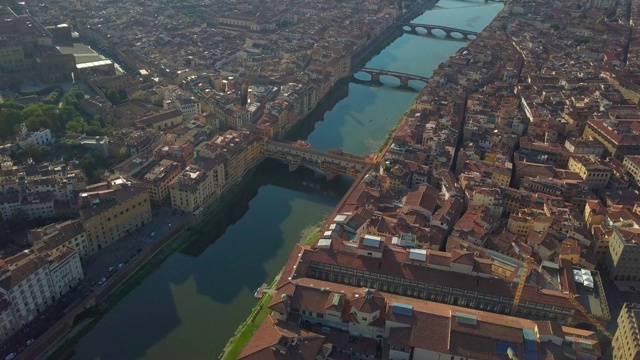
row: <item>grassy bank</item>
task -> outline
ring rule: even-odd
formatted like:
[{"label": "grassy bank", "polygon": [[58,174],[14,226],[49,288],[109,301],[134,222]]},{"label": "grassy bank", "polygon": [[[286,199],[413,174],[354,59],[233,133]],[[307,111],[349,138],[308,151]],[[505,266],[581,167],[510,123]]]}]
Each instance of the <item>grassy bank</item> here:
[{"label": "grassy bank", "polygon": [[[254,308],[245,322],[241,324],[235,336],[230,339],[221,358],[224,360],[235,360],[241,353],[251,339],[253,335],[271,312],[268,307],[269,303],[271,302],[272,296],[268,294],[265,294]],[[277,281],[278,277],[277,277],[270,286],[271,289]]]},{"label": "grassy bank", "polygon": [[[268,306],[273,296],[265,294],[263,297],[253,309],[246,321],[242,323],[236,332],[236,335],[229,340],[220,358],[224,360],[235,360],[241,353],[251,339],[253,335],[270,313]],[[311,245],[320,237],[319,226],[308,238],[300,242],[305,245]],[[281,274],[281,272],[273,281],[268,288],[273,289]]]}]

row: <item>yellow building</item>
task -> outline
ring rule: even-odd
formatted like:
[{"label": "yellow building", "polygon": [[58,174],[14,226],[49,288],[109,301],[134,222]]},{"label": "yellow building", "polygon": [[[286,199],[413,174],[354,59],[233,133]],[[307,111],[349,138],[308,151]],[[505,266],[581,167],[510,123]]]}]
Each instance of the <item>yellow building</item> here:
[{"label": "yellow building", "polygon": [[613,338],[612,347],[613,360],[640,360],[640,304],[625,303],[622,310],[617,318],[618,328]]},{"label": "yellow building", "polygon": [[492,166],[488,166],[487,170],[491,172],[491,179],[493,183],[501,186],[508,187],[511,181],[512,174],[513,168],[513,164],[510,162],[495,162]]},{"label": "yellow building", "polygon": [[569,170],[578,173],[590,189],[601,189],[606,187],[612,174],[612,169],[594,156],[582,155],[573,155],[569,157],[568,166]]},{"label": "yellow building", "polygon": [[154,203],[161,203],[169,193],[169,187],[171,182],[180,174],[182,167],[179,163],[166,159],[165,159],[152,168],[144,175],[143,180],[144,183],[149,186],[149,192],[150,200]]},{"label": "yellow building", "polygon": [[532,227],[533,223],[531,219],[514,214],[510,214],[507,225],[507,230],[512,233],[525,236],[529,233]]},{"label": "yellow building", "polygon": [[623,164],[627,170],[631,175],[637,184],[640,184],[640,155],[626,155],[624,157]]},{"label": "yellow building", "polygon": [[609,155],[621,161],[625,155],[640,155],[640,143],[639,139],[640,131],[638,128],[636,120],[602,120],[594,119],[588,121],[583,134],[583,138],[591,138],[597,140],[605,147],[608,154]]},{"label": "yellow building", "polygon": [[118,178],[110,181],[92,186],[90,191],[80,193],[79,198],[80,216],[83,222],[87,239],[89,253],[92,254],[115,241],[123,237],[151,220],[151,211],[148,186],[142,184],[129,182],[123,178]]}]

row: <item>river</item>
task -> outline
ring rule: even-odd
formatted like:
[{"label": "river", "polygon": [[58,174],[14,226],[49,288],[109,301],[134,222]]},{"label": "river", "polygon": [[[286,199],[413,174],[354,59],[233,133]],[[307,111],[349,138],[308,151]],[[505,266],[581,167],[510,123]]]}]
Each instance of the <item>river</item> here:
[{"label": "river", "polygon": [[[198,227],[198,232],[186,235],[195,238],[184,249],[172,255],[113,308],[76,346],[74,359],[215,359],[239,325],[245,320],[256,302],[252,292],[263,283],[270,283],[285,263],[294,245],[306,230],[326,218],[353,181],[342,177],[326,182],[323,176],[307,169],[300,169],[290,174],[287,167],[274,161],[265,161],[258,168],[230,210]],[[415,99],[422,83],[410,82],[411,89],[400,90],[393,87],[394,81],[383,77],[384,86],[372,86],[351,82],[336,90],[330,100],[291,135],[296,138],[307,140],[313,148],[324,151],[335,148],[362,155],[375,152],[402,115]],[[369,60],[365,66],[428,76],[441,63],[462,46],[465,42],[417,35],[404,34]],[[441,0],[435,8],[417,17],[413,22],[443,25],[477,31],[481,31],[503,7],[500,3],[486,3],[482,0]]]}]

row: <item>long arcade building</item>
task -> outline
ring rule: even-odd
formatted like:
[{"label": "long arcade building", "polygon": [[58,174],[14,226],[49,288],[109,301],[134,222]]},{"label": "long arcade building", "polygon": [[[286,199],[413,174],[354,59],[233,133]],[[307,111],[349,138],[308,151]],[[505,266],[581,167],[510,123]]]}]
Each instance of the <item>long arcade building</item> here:
[{"label": "long arcade building", "polygon": [[[386,243],[384,238],[365,235],[350,241],[338,236],[331,239],[320,239],[315,246],[302,249],[294,273],[290,275],[292,279],[304,277],[360,287],[367,287],[390,293],[497,313],[508,314],[512,308],[517,288],[519,269],[508,277],[502,277],[493,272],[492,260],[480,257],[469,251],[455,251],[448,253],[438,251],[417,249],[406,249]],[[561,324],[572,325],[588,321],[568,298],[577,294],[572,267],[568,264],[562,264],[557,273],[562,290],[552,289],[543,277],[534,272],[527,277],[516,316],[534,319],[554,320]],[[598,301],[601,308],[593,314],[605,321],[610,317],[605,297],[597,290],[590,295]]]}]

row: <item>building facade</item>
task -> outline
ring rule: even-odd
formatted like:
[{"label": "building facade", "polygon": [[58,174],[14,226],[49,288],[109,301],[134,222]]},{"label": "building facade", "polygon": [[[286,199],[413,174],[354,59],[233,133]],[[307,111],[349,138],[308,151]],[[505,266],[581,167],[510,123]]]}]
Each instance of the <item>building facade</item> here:
[{"label": "building facade", "polygon": [[80,215],[84,225],[89,253],[92,254],[137,229],[152,219],[148,187],[142,184],[130,182],[121,177],[93,187],[90,191],[80,193],[79,198]]},{"label": "building facade", "polygon": [[617,319],[618,327],[613,339],[612,346],[612,350],[613,360],[640,360],[640,304],[632,303],[625,303]]}]

